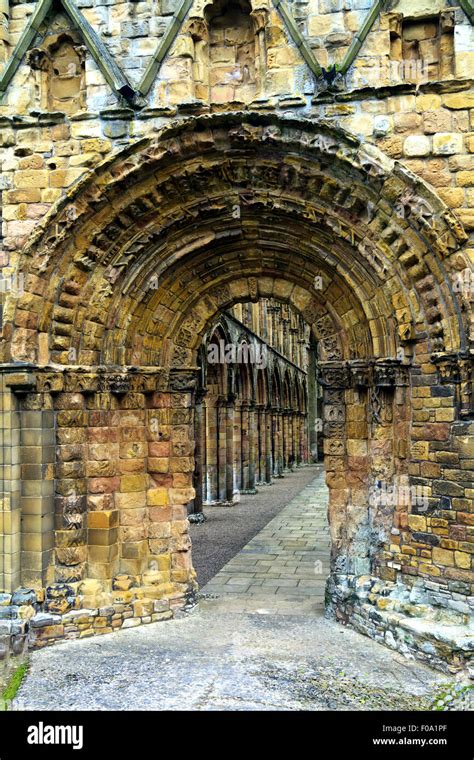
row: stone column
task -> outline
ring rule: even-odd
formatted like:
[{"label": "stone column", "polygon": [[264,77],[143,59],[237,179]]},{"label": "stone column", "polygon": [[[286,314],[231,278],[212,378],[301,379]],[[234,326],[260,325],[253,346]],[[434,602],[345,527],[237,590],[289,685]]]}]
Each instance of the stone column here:
[{"label": "stone column", "polygon": [[234,406],[234,402],[235,398],[233,395],[228,398],[226,405],[225,431],[226,437],[225,462],[225,501],[230,504],[233,502],[234,494]]},{"label": "stone column", "polygon": [[[0,477],[0,591],[11,592],[21,584],[20,568],[21,536],[20,445],[20,424],[19,403],[12,391],[11,380],[15,378],[13,374],[3,370],[0,376],[0,402],[1,406],[0,417]],[[21,379],[19,374],[16,379]]]},{"label": "stone column", "polygon": [[[76,392],[74,377],[66,379],[63,390],[53,394],[56,423],[57,454],[55,490],[55,556],[55,581],[68,583],[82,580],[88,574],[88,538],[87,495],[88,478],[98,461],[89,459],[87,436],[88,413],[86,409],[86,402],[94,406],[94,396],[86,397],[80,392]],[[112,453],[109,448],[103,455],[105,462]]]},{"label": "stone column", "polygon": [[344,574],[353,572],[353,568],[348,557],[347,532],[348,511],[351,499],[351,484],[347,477],[347,461],[345,415],[346,404],[345,393],[349,386],[349,373],[343,362],[328,362],[323,365],[321,381],[324,389],[324,445],[326,480],[329,490],[328,514],[331,539],[331,572]]},{"label": "stone column", "polygon": [[218,501],[219,496],[218,491],[218,468],[219,446],[219,416],[217,398],[208,396],[206,406],[206,481],[205,490],[207,503],[212,503]]},{"label": "stone column", "polygon": [[8,28],[10,11],[9,10],[9,0],[0,0],[0,62],[4,62],[8,59],[9,41],[9,32]]},{"label": "stone column", "polygon": [[258,483],[261,484],[265,481],[265,439],[266,441],[265,432],[264,411],[262,405],[258,405],[256,409],[257,413],[257,433],[258,441],[257,446],[258,468]]},{"label": "stone column", "polygon": [[248,489],[249,493],[255,493],[256,491],[255,485],[256,479],[256,446],[255,423],[255,412],[251,403],[248,410],[248,428],[249,450],[249,466]]},{"label": "stone column", "polygon": [[233,424],[233,491],[236,500],[239,500],[239,496],[241,488],[242,474],[242,453],[241,449],[242,443],[241,418],[241,403],[240,399],[234,407]]},{"label": "stone column", "polygon": [[310,458],[308,441],[309,439],[308,422],[308,418],[305,413],[301,413],[299,417],[299,443],[300,461],[302,464],[306,464],[313,460]]},{"label": "stone column", "polygon": [[272,407],[271,410],[271,434],[272,468],[272,476],[273,478],[277,477],[278,473],[278,467],[277,462],[278,454],[277,445],[278,447],[277,434],[277,428],[276,409]]},{"label": "stone column", "polygon": [[292,457],[293,467],[295,467],[299,464],[298,461],[298,431],[297,427],[298,419],[297,413],[293,412],[290,419],[292,432]]},{"label": "stone column", "polygon": [[240,490],[242,494],[248,490],[248,470],[249,458],[248,435],[247,423],[248,421],[248,404],[242,403],[240,409],[240,419],[241,441],[241,469]]},{"label": "stone column", "polygon": [[289,456],[291,448],[291,440],[290,417],[290,413],[288,409],[285,409],[282,413],[283,442],[283,469],[287,471],[289,468]]},{"label": "stone column", "polygon": [[182,607],[184,597],[193,587],[195,574],[191,562],[188,513],[188,505],[196,496],[192,485],[194,466],[194,445],[192,410],[194,373],[170,378],[168,391],[154,393],[147,398],[149,425],[152,417],[159,422],[154,425],[155,439],[149,447],[161,462],[148,463],[149,476],[146,497],[148,520],[148,560],[153,577],[152,588],[147,589],[147,594],[157,599],[170,597],[170,607]]},{"label": "stone column", "polygon": [[[21,584],[38,590],[55,580],[54,571],[55,523],[54,514],[55,452],[55,425],[52,396],[49,392],[49,386],[43,388],[36,373],[22,373],[17,376],[11,375],[7,381],[19,394],[17,406],[20,412],[21,472]],[[60,558],[56,553],[56,564]],[[16,468],[12,467],[12,475]],[[81,556],[81,562],[85,559]]]},{"label": "stone column", "polygon": [[277,457],[276,455],[277,463],[277,477],[284,477],[283,473],[284,463],[284,453],[283,455],[284,447],[283,420],[283,413],[281,410],[277,410],[276,415],[276,445]]},{"label": "stone column", "polygon": [[272,452],[271,448],[272,444],[271,439],[272,432],[271,431],[271,411],[269,407],[267,407],[264,412],[265,426],[265,482],[270,485],[272,481]]},{"label": "stone column", "polygon": [[311,338],[309,353],[309,359],[307,381],[308,405],[309,444],[309,452],[311,461],[318,462],[318,436],[316,424],[318,414],[317,409],[317,349],[315,339]]},{"label": "stone column", "polygon": [[[380,562],[380,550],[386,536],[390,535],[394,522],[397,523],[402,513],[407,513],[409,501],[408,485],[409,481],[408,474],[398,465],[406,458],[410,433],[410,401],[403,383],[402,372],[397,367],[397,360],[376,361],[371,376],[367,396],[369,432],[367,445],[367,484],[369,499],[369,526],[372,538],[368,553],[371,572],[378,574],[386,580],[396,580],[397,570],[396,566],[389,567]],[[400,535],[391,535],[390,540],[392,547],[399,545]],[[348,442],[353,453],[354,443]],[[397,463],[397,453],[403,456]],[[363,460],[359,465],[362,471]],[[397,418],[395,422],[395,408]]]},{"label": "stone column", "polygon": [[203,503],[205,483],[206,461],[205,419],[205,407],[203,401],[205,395],[207,391],[204,389],[199,389],[196,393],[195,403],[194,426],[194,432],[196,444],[195,461],[195,468],[193,482],[196,493],[193,510],[195,514],[203,511]]},{"label": "stone column", "polygon": [[228,419],[227,400],[222,397],[218,400],[217,411],[217,467],[218,501],[223,502],[227,501],[227,423]]},{"label": "stone column", "polygon": [[257,76],[257,87],[258,95],[261,99],[265,97],[265,77],[267,69],[267,52],[265,32],[268,16],[268,11],[265,9],[252,10],[251,15],[253,20],[254,28],[257,44],[258,67]]},{"label": "stone column", "polygon": [[[146,455],[155,450],[151,445],[150,427],[154,415],[153,408],[145,409],[153,395],[147,397],[141,392],[131,392],[118,396],[116,401],[118,416],[119,438],[118,442],[119,456],[117,464],[117,474],[120,480],[119,492],[115,494],[115,500],[120,502],[120,527],[118,535],[120,543],[120,572],[133,575],[145,572],[148,567],[149,529],[145,517],[147,508],[150,504],[150,489],[156,486],[162,486],[162,463],[156,461],[154,457]],[[171,430],[171,412],[167,408],[159,410],[158,424],[165,418],[166,423],[161,425],[162,434],[159,440],[164,443],[171,449],[176,432]],[[115,532],[110,525],[109,531],[110,563],[114,558]],[[109,475],[113,476],[112,468]]]}]

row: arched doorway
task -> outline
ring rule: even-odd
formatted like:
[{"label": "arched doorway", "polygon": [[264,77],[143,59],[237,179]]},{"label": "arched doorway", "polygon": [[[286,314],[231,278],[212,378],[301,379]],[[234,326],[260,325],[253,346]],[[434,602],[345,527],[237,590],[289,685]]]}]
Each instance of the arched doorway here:
[{"label": "arched doorway", "polygon": [[[461,226],[429,189],[377,150],[325,125],[267,115],[235,113],[189,119],[103,165],[56,209],[22,256],[27,293],[7,304],[4,362],[28,362],[29,370],[13,371],[5,384],[20,415],[36,407],[48,411],[43,427],[45,442],[56,435],[57,455],[44,446],[54,476],[40,497],[44,508],[57,514],[52,536],[38,543],[41,571],[20,570],[31,583],[96,581],[109,594],[117,575],[133,576],[178,607],[194,586],[185,505],[193,498],[194,444],[193,414],[198,380],[198,353],[206,330],[220,312],[234,304],[268,296],[290,305],[311,328],[318,343],[325,412],[324,429],[332,552],[328,605],[343,620],[364,613],[363,583],[378,583],[375,600],[395,583],[410,591],[415,580],[435,584],[450,579],[452,564],[426,536],[437,535],[426,515],[445,510],[447,496],[434,467],[415,477],[410,463],[436,462],[439,440],[454,450],[472,412],[471,369],[467,356],[467,317],[462,294],[454,293],[447,274],[468,262],[461,250],[465,237]],[[416,416],[413,398],[432,396],[433,384],[444,388],[445,413],[437,415],[435,402],[428,422]],[[286,422],[276,413],[275,438],[284,465],[291,435]],[[111,460],[103,445],[114,441],[118,458]],[[407,488],[407,500],[380,498]],[[416,487],[425,488],[422,505],[417,502]],[[285,401],[283,377],[275,391]],[[22,496],[22,509],[28,512],[28,496]],[[24,312],[38,317],[29,323]]]}]

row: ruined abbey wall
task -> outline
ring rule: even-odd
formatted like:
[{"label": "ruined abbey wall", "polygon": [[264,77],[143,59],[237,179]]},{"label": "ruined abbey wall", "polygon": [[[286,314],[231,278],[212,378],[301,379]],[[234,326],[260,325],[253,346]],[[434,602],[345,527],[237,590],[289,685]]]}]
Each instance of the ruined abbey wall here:
[{"label": "ruined abbey wall", "polygon": [[[473,489],[472,354],[474,123],[472,9],[470,3],[315,0],[308,2],[197,3],[64,1],[63,10],[11,1],[2,5],[0,130],[2,150],[2,363],[3,475],[1,583],[13,615],[10,631],[20,647],[28,627],[39,644],[166,617],[183,606],[196,589],[185,515],[193,496],[197,351],[206,329],[219,310],[262,297],[286,301],[310,324],[320,347],[321,378],[325,396],[325,448],[333,553],[327,605],[334,615],[396,648],[457,668],[468,660],[473,640],[466,638],[473,607],[474,493]],[[149,288],[153,272],[160,287]]]}]

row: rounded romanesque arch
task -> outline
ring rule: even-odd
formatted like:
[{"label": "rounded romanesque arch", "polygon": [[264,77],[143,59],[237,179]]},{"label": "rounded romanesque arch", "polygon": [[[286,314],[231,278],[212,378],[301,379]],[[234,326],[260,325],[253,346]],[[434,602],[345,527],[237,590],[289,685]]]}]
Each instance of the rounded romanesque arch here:
[{"label": "rounded romanesque arch", "polygon": [[[43,410],[45,430],[44,448],[53,484],[43,497],[52,500],[56,517],[53,556],[44,546],[40,580],[79,583],[101,579],[110,594],[117,575],[133,575],[137,583],[181,599],[195,588],[185,507],[195,497],[196,443],[202,435],[192,409],[211,405],[215,461],[225,454],[227,467],[211,486],[211,500],[232,498],[232,426],[222,422],[231,417],[232,373],[214,373],[215,405],[199,395],[199,352],[219,314],[234,305],[269,298],[289,305],[307,323],[318,346],[320,381],[324,391],[324,441],[332,551],[328,599],[333,612],[345,620],[353,614],[361,578],[377,578],[381,584],[412,584],[418,577],[448,581],[453,571],[416,551],[428,533],[426,519],[413,498],[398,506],[377,500],[378,485],[424,487],[427,509],[441,520],[455,494],[443,485],[438,452],[458,453],[472,412],[469,306],[453,285],[456,272],[469,268],[463,226],[426,184],[372,146],[322,122],[250,112],[195,117],[165,127],[153,138],[143,139],[108,160],[72,188],[36,232],[20,257],[19,270],[24,276],[25,292],[6,300],[1,358],[13,367],[7,383],[22,411]],[[247,486],[279,474],[303,454],[295,446],[295,420],[287,416],[290,384],[276,361],[244,381],[255,397],[246,400],[247,429],[260,438],[258,461],[248,463]],[[302,388],[290,405],[307,408]],[[108,513],[109,524],[99,528],[98,512]],[[111,460],[111,450],[121,459],[119,471]],[[420,414],[419,399],[426,399],[425,415]],[[452,468],[463,479],[460,464]]]},{"label": "rounded romanesque arch", "polygon": [[453,293],[449,274],[469,265],[459,250],[466,237],[460,223],[426,185],[376,149],[322,123],[266,115],[233,113],[201,117],[164,128],[154,141],[144,140],[103,164],[71,190],[38,231],[24,253],[20,267],[27,278],[27,293],[6,307],[4,354],[6,360],[57,362],[91,364],[101,363],[159,365],[169,361],[177,367],[192,361],[208,321],[231,303],[270,294],[290,300],[319,334],[321,350],[331,358],[343,359],[395,356],[398,346],[408,346],[424,334],[428,353],[467,350],[467,316],[461,294]]}]

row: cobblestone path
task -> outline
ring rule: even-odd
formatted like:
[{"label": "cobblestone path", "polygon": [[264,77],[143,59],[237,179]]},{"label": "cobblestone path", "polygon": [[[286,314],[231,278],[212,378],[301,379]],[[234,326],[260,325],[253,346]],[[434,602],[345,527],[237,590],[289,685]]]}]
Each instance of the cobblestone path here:
[{"label": "cobblestone path", "polygon": [[89,639],[70,641],[32,654],[30,671],[18,694],[15,709],[222,710],[428,710],[438,689],[450,679],[323,617],[323,592],[328,569],[329,543],[326,516],[326,491],[321,470],[315,469],[316,477],[233,558],[202,590],[202,599],[194,611],[179,618]]}]

